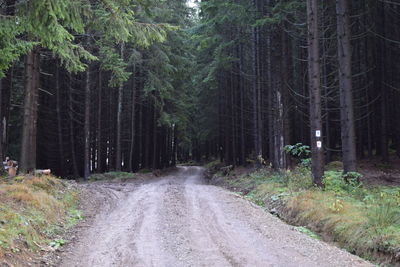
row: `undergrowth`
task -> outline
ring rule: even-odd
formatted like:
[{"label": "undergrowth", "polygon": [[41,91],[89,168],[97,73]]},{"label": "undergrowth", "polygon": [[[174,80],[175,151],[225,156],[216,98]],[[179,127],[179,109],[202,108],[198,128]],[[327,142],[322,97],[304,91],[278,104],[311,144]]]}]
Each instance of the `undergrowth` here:
[{"label": "undergrowth", "polygon": [[76,224],[83,216],[77,208],[78,202],[78,192],[57,178],[50,176],[18,176],[11,180],[3,180],[0,184],[0,258],[7,252],[17,253],[24,250],[34,251],[45,245],[50,243],[51,239],[63,232],[65,228]]},{"label": "undergrowth", "polygon": [[[93,174],[89,176],[89,180],[92,181],[112,180],[116,179],[120,179],[124,180],[132,179],[136,178],[136,177],[134,173],[124,172],[106,172],[108,173],[103,173]],[[145,173],[147,172],[142,172]]]},{"label": "undergrowth", "polygon": [[345,177],[333,165],[325,172],[324,183],[324,190],[314,187],[309,169],[301,166],[293,170],[277,173],[264,169],[245,176],[237,177],[227,177],[226,181],[230,189],[241,192],[244,196],[260,206],[267,206],[274,209],[276,205],[281,205],[282,216],[290,222],[301,227],[305,226],[308,228],[298,228],[310,235],[305,229],[309,228],[315,232],[323,234],[349,251],[368,259],[389,263],[399,264],[400,260],[400,187],[386,187],[382,186],[370,188],[363,185],[358,173],[350,173]]}]

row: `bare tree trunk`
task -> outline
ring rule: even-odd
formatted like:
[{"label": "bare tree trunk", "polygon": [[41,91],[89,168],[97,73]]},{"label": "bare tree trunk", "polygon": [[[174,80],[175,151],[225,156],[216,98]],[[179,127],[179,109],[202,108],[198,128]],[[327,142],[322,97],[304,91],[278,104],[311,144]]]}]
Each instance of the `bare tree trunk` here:
[{"label": "bare tree trunk", "polygon": [[239,65],[239,81],[240,101],[240,148],[241,152],[240,157],[240,164],[243,164],[242,165],[246,163],[245,158],[246,153],[245,146],[245,132],[244,126],[245,128],[244,119],[244,98],[245,92],[242,75],[243,71],[243,47],[244,46],[240,45],[239,56],[240,56]]},{"label": "bare tree trunk", "polygon": [[98,80],[99,78],[98,95],[98,100],[97,121],[97,134],[96,138],[97,156],[97,166],[96,171],[100,173],[103,171],[103,162],[102,137],[102,88],[103,84],[102,83],[102,72],[99,68],[99,75]]},{"label": "bare tree trunk", "polygon": [[[158,158],[157,151],[157,113],[155,99],[154,100],[153,107],[152,112],[153,110],[152,124],[153,124],[152,143],[152,169],[156,169],[158,166],[157,162],[158,164],[157,156]],[[150,150],[150,147],[147,148]]]},{"label": "bare tree trunk", "polygon": [[173,130],[173,136],[172,141],[173,139],[172,150],[172,166],[176,166],[177,156],[177,139],[176,126],[174,125],[172,132]]},{"label": "bare tree trunk", "polygon": [[3,116],[5,119],[5,116],[3,114],[3,79],[0,79],[0,160],[3,161],[4,159],[4,147],[3,145],[6,138],[4,133],[7,132],[3,129],[6,129],[6,123],[3,119]]},{"label": "bare tree trunk", "polygon": [[388,89],[386,84],[388,76],[386,73],[387,56],[388,52],[386,51],[387,47],[385,38],[387,37],[386,28],[386,3],[382,2],[381,3],[377,3],[379,7],[378,13],[381,18],[378,29],[380,33],[383,37],[380,38],[380,48],[379,61],[378,66],[380,74],[380,79],[379,84],[381,89],[380,114],[380,121],[381,119],[380,127],[381,129],[378,146],[380,147],[381,156],[383,162],[389,162],[389,150],[388,117]]},{"label": "bare tree trunk", "polygon": [[73,112],[73,108],[72,89],[72,77],[70,73],[69,75],[69,89],[68,93],[69,101],[69,108],[68,106],[69,112],[68,110],[69,118],[69,133],[70,141],[71,153],[71,157],[73,168],[73,176],[78,178],[79,174],[76,158],[75,143],[75,139],[73,121],[74,121]]},{"label": "bare tree trunk", "polygon": [[[259,126],[260,128],[259,122],[260,110],[258,109],[259,105],[259,88],[258,90],[259,84],[259,73],[258,66],[259,68],[258,59],[259,61],[258,54],[258,27],[254,27],[252,35],[252,44],[253,62],[252,64],[254,77],[253,78],[252,98],[253,114],[253,131],[254,149],[256,164],[257,167],[261,167],[261,163],[260,159],[262,158],[262,153],[259,135]],[[257,0],[253,0],[253,4],[257,9],[258,4]]]},{"label": "bare tree trunk", "polygon": [[307,10],[308,32],[308,71],[309,79],[310,101],[310,122],[311,138],[312,160],[312,171],[314,183],[319,186],[322,186],[322,178],[324,174],[324,156],[322,140],[322,127],[321,104],[321,92],[320,69],[319,41],[318,22],[318,0],[307,0]]},{"label": "bare tree trunk", "polygon": [[40,66],[39,65],[40,58],[37,48],[35,48],[26,55],[25,92],[24,105],[23,126],[22,131],[21,152],[19,168],[22,173],[26,173],[35,169],[36,167],[36,145],[37,123],[38,95]]},{"label": "bare tree trunk", "polygon": [[[138,124],[139,128],[138,130],[139,138],[138,148],[139,162],[139,168],[142,169],[143,167],[144,160],[143,157],[144,153],[143,152],[143,104],[140,104],[139,107],[139,120]],[[139,93],[140,95],[140,90]]]},{"label": "bare tree trunk", "polygon": [[84,178],[86,179],[89,177],[90,173],[90,101],[91,94],[90,81],[91,77],[90,76],[90,67],[89,65],[86,71],[85,90],[85,105],[84,126]]},{"label": "bare tree trunk", "polygon": [[289,60],[291,52],[290,51],[290,40],[288,34],[284,31],[282,31],[282,80],[282,84],[283,114],[283,135],[282,133],[283,138],[281,146],[283,157],[283,163],[282,168],[288,168],[290,165],[290,157],[285,153],[284,148],[287,145],[291,144],[291,121],[290,114],[291,116],[290,107],[290,102],[289,85],[290,77],[289,72],[290,60]]},{"label": "bare tree trunk", "polygon": [[[123,85],[121,84],[118,89],[118,93],[117,122],[117,132],[116,151],[116,169],[117,171],[121,171],[122,162],[121,161],[121,123],[122,109],[123,89]],[[120,51],[122,59],[124,56],[124,43],[121,43]]]},{"label": "bare tree trunk", "polygon": [[[132,87],[132,97],[131,110],[132,108],[131,117],[131,134],[129,158],[128,167],[128,169],[131,173],[133,170],[133,162],[135,143],[135,127],[136,123],[135,110],[136,104],[135,106],[136,100],[136,89],[135,77],[133,78]],[[135,71],[133,71],[133,75],[135,76]]]},{"label": "bare tree trunk", "polygon": [[2,124],[1,133],[0,133],[2,137],[2,151],[3,155],[2,158],[7,155],[3,154],[8,152],[9,129],[10,114],[11,98],[11,93],[13,86],[14,66],[12,66],[8,71],[6,74],[6,77],[2,80],[3,84],[2,83],[1,100],[1,110],[2,115],[1,120]]},{"label": "bare tree trunk", "polygon": [[[143,154],[144,160],[143,164],[144,168],[149,169],[151,168],[150,164],[151,164],[150,160],[151,154],[150,152],[151,136],[152,131],[151,130],[153,122],[152,121],[152,109],[150,104],[150,100],[147,100],[147,104],[148,108],[145,108],[144,120],[142,120],[143,125],[144,129],[144,136]],[[145,125],[144,121],[148,122]]]},{"label": "bare tree trunk", "polygon": [[[13,82],[13,78],[14,66],[11,66],[8,70],[6,74],[4,79],[0,79],[0,160],[4,160],[4,153],[7,153],[8,143],[8,126],[10,114],[10,107],[11,91]],[[5,0],[5,6],[2,8],[1,13],[10,16],[15,16],[15,11],[16,6],[15,4],[16,0]]]},{"label": "bare tree trunk", "polygon": [[232,149],[232,162],[235,167],[237,162],[236,147],[236,124],[235,105],[235,88],[233,74],[234,73],[230,72],[230,90],[231,88],[230,96],[231,104],[230,102],[231,110],[231,115],[230,113],[231,119],[231,125],[232,143],[231,142]]},{"label": "bare tree trunk", "polygon": [[[329,93],[328,74],[327,67],[328,61],[327,63],[328,43],[329,37],[327,31],[323,31],[322,38],[323,39],[322,44],[322,52],[323,56],[322,63],[322,85],[324,89],[324,95],[325,99],[324,106],[326,114],[325,115],[325,131],[326,149],[327,147],[326,156],[326,162],[331,162],[331,139],[330,128],[331,122],[330,124],[329,97]],[[328,27],[326,24],[326,15],[325,15],[327,3],[326,4],[323,0],[322,5],[323,12],[322,13],[322,28],[324,29]]]},{"label": "bare tree trunk", "polygon": [[56,70],[56,103],[57,123],[58,143],[59,160],[60,168],[60,175],[63,176],[65,167],[64,166],[65,159],[64,159],[63,138],[63,134],[61,114],[61,99],[60,80],[59,82],[60,76],[59,68],[57,65]]},{"label": "bare tree trunk", "polygon": [[353,172],[357,170],[356,163],[356,148],[354,122],[353,100],[352,89],[352,75],[351,46],[350,39],[351,35],[350,30],[349,13],[347,0],[336,0],[337,20],[338,51],[339,71],[340,102],[341,108],[340,107],[341,114],[341,129],[342,151],[344,170],[344,172]]}]

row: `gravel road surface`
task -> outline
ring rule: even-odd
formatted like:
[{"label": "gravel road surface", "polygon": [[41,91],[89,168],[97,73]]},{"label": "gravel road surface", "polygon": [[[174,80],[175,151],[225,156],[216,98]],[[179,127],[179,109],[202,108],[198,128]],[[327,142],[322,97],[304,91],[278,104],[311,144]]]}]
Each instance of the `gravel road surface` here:
[{"label": "gravel road surface", "polygon": [[310,238],[239,196],[221,188],[205,184],[203,180],[203,169],[199,167],[180,167],[166,176],[143,181],[112,183],[93,183],[84,185],[84,190],[89,196],[87,201],[94,201],[91,219],[79,227],[73,239],[62,252],[57,266],[160,266],[164,267],[195,266],[263,266],[373,266],[361,259],[329,244]]}]

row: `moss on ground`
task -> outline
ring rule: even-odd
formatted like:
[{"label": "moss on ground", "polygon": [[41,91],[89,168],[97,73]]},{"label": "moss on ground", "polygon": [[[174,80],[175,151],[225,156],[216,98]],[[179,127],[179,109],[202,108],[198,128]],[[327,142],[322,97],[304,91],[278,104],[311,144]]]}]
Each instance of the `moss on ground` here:
[{"label": "moss on ground", "polygon": [[234,191],[240,191],[242,195],[261,206],[266,206],[270,209],[278,209],[284,219],[296,225],[304,226],[338,244],[351,252],[370,260],[387,263],[400,264],[400,187],[386,187],[382,186],[370,188],[355,180],[346,183],[343,178],[339,166],[332,166],[325,173],[324,181],[325,189],[320,189],[313,186],[310,172],[307,168],[299,167],[294,170],[277,173],[267,169],[258,171],[251,174],[239,177],[225,177],[226,187]]},{"label": "moss on ground", "polygon": [[0,258],[7,253],[18,253],[24,251],[35,251],[44,246],[48,245],[52,239],[56,238],[64,229],[73,225],[82,218],[82,214],[78,209],[78,191],[59,179],[52,176],[18,176],[10,180],[2,180],[0,183]]}]

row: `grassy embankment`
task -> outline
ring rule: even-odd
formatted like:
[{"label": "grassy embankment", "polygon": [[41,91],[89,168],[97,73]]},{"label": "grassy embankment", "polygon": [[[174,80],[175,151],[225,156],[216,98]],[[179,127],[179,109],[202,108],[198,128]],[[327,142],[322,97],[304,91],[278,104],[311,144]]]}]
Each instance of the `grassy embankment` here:
[{"label": "grassy embankment", "polygon": [[17,176],[12,179],[4,178],[0,178],[0,261],[4,260],[17,265],[24,261],[24,256],[28,257],[39,250],[63,245],[65,241],[59,237],[65,230],[78,222],[82,217],[81,213],[78,209],[78,192],[67,183],[52,176]]},{"label": "grassy embankment", "polygon": [[[368,187],[359,182],[350,179],[349,183],[345,182],[342,176],[342,171],[333,165],[325,172],[324,189],[318,189],[313,186],[309,169],[304,167],[298,167],[293,170],[280,173],[275,173],[268,169],[263,169],[247,175],[235,175],[234,171],[221,179],[222,173],[217,171],[218,163],[212,163],[206,166],[210,170],[214,170],[214,180],[220,180],[225,186],[257,204],[263,206],[277,214],[290,223],[298,226],[304,226],[319,234],[327,240],[335,243],[351,252],[367,259],[389,264],[400,265],[400,187]],[[307,228],[301,227],[298,230],[307,232]]]}]

